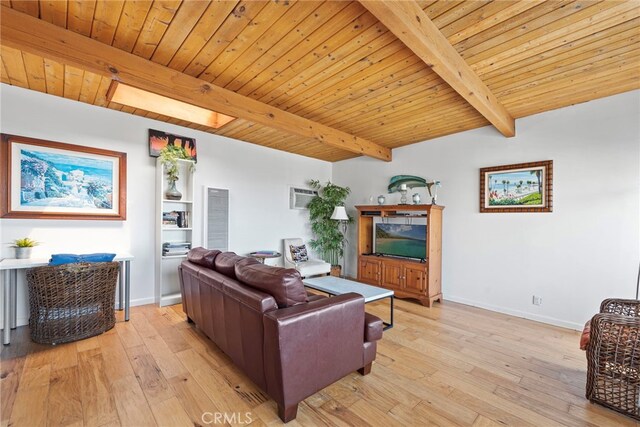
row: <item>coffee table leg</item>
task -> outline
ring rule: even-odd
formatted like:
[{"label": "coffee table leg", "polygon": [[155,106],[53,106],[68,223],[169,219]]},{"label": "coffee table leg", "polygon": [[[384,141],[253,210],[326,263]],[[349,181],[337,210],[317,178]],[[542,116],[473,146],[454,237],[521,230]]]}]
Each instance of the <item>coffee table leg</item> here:
[{"label": "coffee table leg", "polygon": [[390,322],[388,323],[384,322],[382,323],[386,326],[382,330],[387,330],[393,328],[394,322],[394,297],[393,295],[389,297],[390,299]]}]

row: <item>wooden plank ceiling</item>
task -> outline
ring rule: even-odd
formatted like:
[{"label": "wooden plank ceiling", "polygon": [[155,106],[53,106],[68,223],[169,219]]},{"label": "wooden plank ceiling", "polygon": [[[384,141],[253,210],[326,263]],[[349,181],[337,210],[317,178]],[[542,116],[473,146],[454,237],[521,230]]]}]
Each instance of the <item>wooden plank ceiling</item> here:
[{"label": "wooden plank ceiling", "polygon": [[[389,148],[393,148],[490,124],[487,120],[358,2],[336,1],[119,1],[32,1],[0,0],[3,5],[117,48],[321,124]],[[630,0],[472,1],[417,1],[420,7],[514,119],[557,108],[640,88],[640,1]],[[329,161],[352,158],[358,154],[239,118],[217,130],[106,101],[110,78],[1,44],[1,82],[105,107]]]}]

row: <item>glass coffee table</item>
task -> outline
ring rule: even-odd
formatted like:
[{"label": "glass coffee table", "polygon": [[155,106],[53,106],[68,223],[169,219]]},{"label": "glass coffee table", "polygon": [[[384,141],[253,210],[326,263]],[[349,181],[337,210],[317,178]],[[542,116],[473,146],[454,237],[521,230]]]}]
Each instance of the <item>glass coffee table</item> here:
[{"label": "glass coffee table", "polygon": [[384,326],[383,331],[393,327],[394,297],[394,292],[390,290],[361,283],[350,280],[332,276],[323,276],[321,277],[303,279],[304,285],[309,288],[323,292],[334,296],[352,292],[357,293],[363,296],[366,303],[372,302],[386,298],[390,298],[390,322],[383,322]]}]

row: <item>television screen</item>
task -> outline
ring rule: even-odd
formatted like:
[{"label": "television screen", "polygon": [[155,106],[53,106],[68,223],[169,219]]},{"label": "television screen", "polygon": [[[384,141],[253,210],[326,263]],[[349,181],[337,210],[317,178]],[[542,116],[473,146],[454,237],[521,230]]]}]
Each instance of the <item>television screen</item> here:
[{"label": "television screen", "polygon": [[421,259],[426,259],[426,225],[387,224],[378,222],[375,226],[375,252],[380,254]]}]

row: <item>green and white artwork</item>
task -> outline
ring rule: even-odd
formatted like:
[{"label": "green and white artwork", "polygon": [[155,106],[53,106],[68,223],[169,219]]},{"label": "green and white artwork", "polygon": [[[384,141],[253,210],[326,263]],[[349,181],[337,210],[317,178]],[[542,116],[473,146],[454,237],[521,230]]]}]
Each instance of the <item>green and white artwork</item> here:
[{"label": "green and white artwork", "polygon": [[492,173],[487,173],[487,184],[489,189],[488,200],[488,206],[543,206],[543,168],[537,167],[523,170]]},{"label": "green and white artwork", "polygon": [[480,212],[508,213],[513,212],[553,212],[553,160],[535,162],[480,168]]}]

